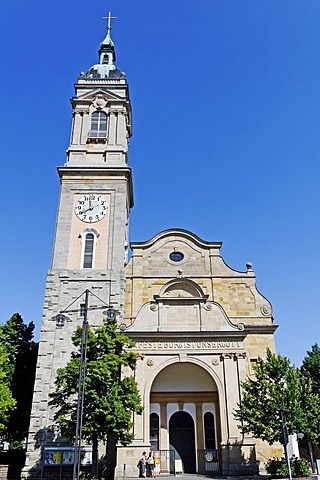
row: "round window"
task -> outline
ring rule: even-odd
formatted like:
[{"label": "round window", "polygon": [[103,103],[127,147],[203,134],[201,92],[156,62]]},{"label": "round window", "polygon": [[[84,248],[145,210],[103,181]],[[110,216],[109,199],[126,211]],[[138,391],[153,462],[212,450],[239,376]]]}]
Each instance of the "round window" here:
[{"label": "round window", "polygon": [[184,256],[181,252],[172,252],[169,256],[170,260],[174,262],[179,262],[183,260]]}]

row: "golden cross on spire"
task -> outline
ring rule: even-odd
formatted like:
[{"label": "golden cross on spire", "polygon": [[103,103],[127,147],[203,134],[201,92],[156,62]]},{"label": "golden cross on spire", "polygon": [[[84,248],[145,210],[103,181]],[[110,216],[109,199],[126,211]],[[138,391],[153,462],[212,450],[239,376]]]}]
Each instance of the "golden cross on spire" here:
[{"label": "golden cross on spire", "polygon": [[109,12],[107,17],[102,17],[103,19],[108,21],[107,28],[107,32],[109,33],[111,29],[111,21],[112,19],[116,19],[118,17],[112,16],[111,17],[111,12]]}]

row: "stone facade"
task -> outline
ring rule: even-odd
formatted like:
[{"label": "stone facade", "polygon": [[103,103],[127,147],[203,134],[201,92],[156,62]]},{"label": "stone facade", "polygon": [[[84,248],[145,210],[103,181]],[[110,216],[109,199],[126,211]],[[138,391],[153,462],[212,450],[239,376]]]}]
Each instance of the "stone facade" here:
[{"label": "stone facade", "polygon": [[[157,457],[157,469],[164,471],[205,472],[218,463],[222,473],[255,473],[268,457],[279,453],[261,442],[240,434],[233,412],[241,400],[241,382],[251,371],[258,356],[264,357],[267,347],[275,351],[271,303],[257,291],[253,268],[248,264],[245,272],[238,272],[227,266],[220,254],[221,243],[204,241],[192,233],[181,229],[172,229],[160,233],[149,241],[131,244],[132,256],[128,263],[128,220],[133,201],[131,174],[127,155],[129,138],[131,134],[131,111],[128,87],[125,77],[114,65],[115,53],[109,30],[99,49],[99,63],[79,78],[72,101],[73,121],[66,164],[58,169],[61,187],[52,263],[47,279],[40,343],[28,444],[27,461],[23,474],[38,477],[43,466],[43,449],[64,444],[53,422],[53,412],[48,405],[49,395],[53,390],[57,369],[66,365],[73,349],[71,337],[76,327],[82,324],[81,309],[86,291],[90,290],[89,321],[93,327],[102,323],[101,306],[114,306],[119,312],[119,327],[136,342],[135,351],[140,355],[134,375],[139,384],[144,407],[143,414],[134,418],[135,441],[128,447],[118,447],[116,477],[122,477],[125,463],[127,476],[138,476],[137,461],[143,451],[153,450]],[[176,451],[176,459],[170,458],[170,452]],[[62,312],[65,316],[64,322],[58,321]]]},{"label": "stone facade", "polygon": [[6,480],[7,478],[8,469],[8,465],[0,465],[0,480]]},{"label": "stone facade", "polygon": [[[129,477],[135,473],[135,460],[143,450],[150,450],[151,415],[158,417],[159,431],[155,450],[167,450],[173,447],[170,419],[177,413],[186,412],[192,420],[195,435],[192,452],[195,461],[182,466],[190,472],[199,470],[199,456],[196,452],[209,449],[205,421],[206,412],[212,414],[214,426],[214,437],[209,444],[219,451],[222,473],[256,472],[258,463],[264,463],[271,453],[278,453],[263,443],[259,446],[251,436],[242,437],[233,416],[233,411],[241,401],[241,381],[252,372],[252,365],[259,356],[264,357],[267,347],[274,351],[274,330],[271,304],[256,290],[255,275],[249,263],[245,272],[237,272],[226,265],[220,254],[221,243],[204,241],[190,232],[178,228],[160,233],[148,242],[131,244],[132,256],[126,268],[126,332],[136,343],[136,350],[140,357],[135,374],[139,383],[144,406],[144,415],[135,417],[135,440],[129,448],[120,447],[118,451],[118,477],[121,473],[122,465],[126,462]],[[179,444],[181,456],[190,454],[189,446],[185,448]]]}]

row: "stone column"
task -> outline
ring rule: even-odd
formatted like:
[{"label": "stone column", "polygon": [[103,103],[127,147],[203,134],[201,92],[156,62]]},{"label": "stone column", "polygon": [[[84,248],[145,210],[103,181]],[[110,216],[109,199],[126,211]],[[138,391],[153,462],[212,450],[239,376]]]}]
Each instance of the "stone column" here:
[{"label": "stone column", "polygon": [[161,402],[160,405],[160,450],[168,450],[168,442],[167,421],[167,402]]},{"label": "stone column", "polygon": [[246,354],[245,352],[241,353],[236,353],[234,356],[236,362],[237,368],[238,385],[239,393],[239,401],[241,401],[241,388],[240,384],[246,379],[246,366],[245,362]]},{"label": "stone column", "polygon": [[82,122],[83,118],[83,112],[77,112],[75,111],[73,115],[73,126],[72,133],[71,144],[75,145],[79,145],[80,141],[81,131]]},{"label": "stone column", "polygon": [[118,117],[118,112],[116,111],[110,111],[109,118],[108,140],[108,144],[113,145],[116,143],[116,136]]},{"label": "stone column", "polygon": [[240,400],[239,395],[239,384],[237,370],[237,365],[233,353],[222,353],[223,363],[224,380],[225,388],[225,394],[226,410],[227,420],[228,436],[230,440],[230,438],[237,439],[239,436],[239,431],[237,427],[237,423],[233,417],[233,412],[236,407],[237,409],[237,404]]},{"label": "stone column", "polygon": [[81,132],[80,137],[80,143],[82,144],[86,144],[86,143],[90,129],[90,117],[88,109],[87,111],[83,111],[82,124]]},{"label": "stone column", "polygon": [[197,444],[197,448],[200,449],[205,449],[204,444],[203,423],[203,417],[202,406],[202,402],[196,402],[196,426]]},{"label": "stone column", "polygon": [[119,145],[124,145],[126,141],[125,132],[125,117],[122,111],[118,111],[117,127],[116,144]]}]

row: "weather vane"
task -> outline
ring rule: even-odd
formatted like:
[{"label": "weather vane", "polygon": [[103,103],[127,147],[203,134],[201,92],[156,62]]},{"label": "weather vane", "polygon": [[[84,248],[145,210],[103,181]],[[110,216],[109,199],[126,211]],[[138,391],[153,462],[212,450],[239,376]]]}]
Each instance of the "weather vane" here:
[{"label": "weather vane", "polygon": [[111,20],[113,19],[117,19],[117,17],[113,16],[111,16],[111,12],[109,12],[107,17],[103,17],[102,16],[103,20],[107,20],[108,21],[107,28],[107,32],[110,33],[111,27]]}]

